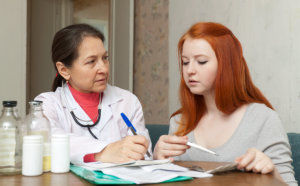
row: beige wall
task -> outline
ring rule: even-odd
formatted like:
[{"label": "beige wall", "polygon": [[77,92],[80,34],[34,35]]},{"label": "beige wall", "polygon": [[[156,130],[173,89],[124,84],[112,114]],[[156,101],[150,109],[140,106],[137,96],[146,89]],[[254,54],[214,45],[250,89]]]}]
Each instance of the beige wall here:
[{"label": "beige wall", "polygon": [[23,116],[25,115],[26,97],[26,49],[27,19],[27,5],[26,0],[10,0],[6,1],[1,1],[0,12],[0,21],[1,25],[0,34],[0,77],[0,93],[1,109],[2,107],[2,100],[18,100],[18,105],[19,113]]},{"label": "beige wall", "polygon": [[29,79],[30,79],[28,87],[30,91],[29,99],[32,100],[39,94],[42,92],[47,92],[51,90],[51,86],[55,76],[55,70],[52,63],[51,56],[51,50],[52,40],[55,32],[57,28],[56,27],[55,11],[54,10],[56,1],[42,0],[31,0],[30,11],[30,20],[29,24],[30,30],[29,37],[30,35],[29,45],[30,49],[29,58],[29,66],[28,64],[29,72]]},{"label": "beige wall", "polygon": [[74,3],[73,7],[73,15],[74,19],[79,18],[93,19],[102,20],[108,20],[109,18],[109,0],[74,0],[73,3]]},{"label": "beige wall", "polygon": [[168,70],[168,27],[169,29],[168,20],[168,12],[169,0],[163,0],[151,1],[147,0],[135,0],[135,15],[134,58],[134,92],[139,99],[143,107],[145,122],[149,124],[169,124],[168,87],[169,83]]}]

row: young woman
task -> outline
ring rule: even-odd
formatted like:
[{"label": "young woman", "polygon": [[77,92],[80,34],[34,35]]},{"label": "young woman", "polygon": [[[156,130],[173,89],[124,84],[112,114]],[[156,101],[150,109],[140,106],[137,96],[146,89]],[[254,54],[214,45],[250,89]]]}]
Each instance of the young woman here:
[{"label": "young woman", "polygon": [[[151,151],[151,144],[148,132],[145,127],[143,113],[141,105],[137,97],[128,91],[112,86],[108,85],[109,73],[109,67],[108,54],[103,45],[104,37],[97,29],[85,24],[75,24],[62,29],[56,33],[52,46],[52,58],[54,66],[58,73],[53,82],[52,92],[42,93],[34,99],[43,101],[43,107],[44,113],[50,121],[51,125],[52,133],[69,133],[71,146],[71,162],[86,162],[95,161],[119,163],[135,160],[143,159],[147,150]],[[138,135],[133,136],[120,115],[123,111],[136,128]]]},{"label": "young woman", "polygon": [[[180,94],[181,108],[172,115],[170,122],[170,126],[169,135],[161,136],[154,150],[154,159],[161,159],[173,157],[178,160],[199,161],[208,161],[237,162],[237,168],[264,174],[269,173],[274,173],[278,178],[283,180],[290,184],[296,183],[293,170],[290,147],[286,133],[282,126],[281,121],[269,102],[252,82],[246,62],[243,56],[241,44],[229,29],[220,24],[200,22],[192,26],[180,39],[178,45],[178,51],[181,71]],[[186,145],[187,141],[193,142],[216,152],[219,156],[204,152]]]}]

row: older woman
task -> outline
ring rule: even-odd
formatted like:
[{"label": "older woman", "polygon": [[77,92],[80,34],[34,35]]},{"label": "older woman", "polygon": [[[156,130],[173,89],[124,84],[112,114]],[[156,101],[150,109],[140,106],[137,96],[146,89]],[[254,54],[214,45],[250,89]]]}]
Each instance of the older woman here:
[{"label": "older woman", "polygon": [[[119,163],[135,160],[143,159],[147,150],[151,151],[151,144],[148,132],[145,127],[143,114],[141,105],[137,97],[128,91],[112,86],[108,85],[109,73],[109,67],[108,54],[103,45],[104,37],[97,29],[85,24],[76,24],[64,28],[57,32],[54,38],[52,48],[52,60],[57,73],[53,83],[52,92],[42,93],[34,99],[43,101],[43,107],[44,113],[51,123],[52,133],[68,133],[71,137],[71,161],[76,162],[86,162],[95,161]],[[134,125],[139,135],[133,136],[119,114],[125,113]]]}]

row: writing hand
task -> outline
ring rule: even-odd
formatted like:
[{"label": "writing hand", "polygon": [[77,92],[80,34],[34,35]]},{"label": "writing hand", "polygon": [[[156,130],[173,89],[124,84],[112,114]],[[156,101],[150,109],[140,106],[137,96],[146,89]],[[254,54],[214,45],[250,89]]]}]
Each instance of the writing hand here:
[{"label": "writing hand", "polygon": [[147,151],[149,144],[148,140],[143,136],[137,135],[135,136],[128,136],[116,142],[112,143],[108,145],[100,152],[95,154],[95,158],[97,161],[115,163],[123,163],[131,161],[139,160],[144,159],[144,156]]}]

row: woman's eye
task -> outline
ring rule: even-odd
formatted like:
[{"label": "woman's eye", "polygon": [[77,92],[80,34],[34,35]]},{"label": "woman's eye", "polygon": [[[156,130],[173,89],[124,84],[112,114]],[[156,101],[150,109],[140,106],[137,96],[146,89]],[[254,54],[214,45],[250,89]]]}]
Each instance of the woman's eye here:
[{"label": "woman's eye", "polygon": [[95,62],[95,60],[91,60],[86,63],[91,64]]},{"label": "woman's eye", "polygon": [[103,56],[103,60],[108,60],[109,56],[107,55],[108,56]]},{"label": "woman's eye", "polygon": [[183,61],[183,65],[188,65],[190,63],[187,61]]},{"label": "woman's eye", "polygon": [[207,63],[209,61],[198,61],[198,64],[203,65]]}]

